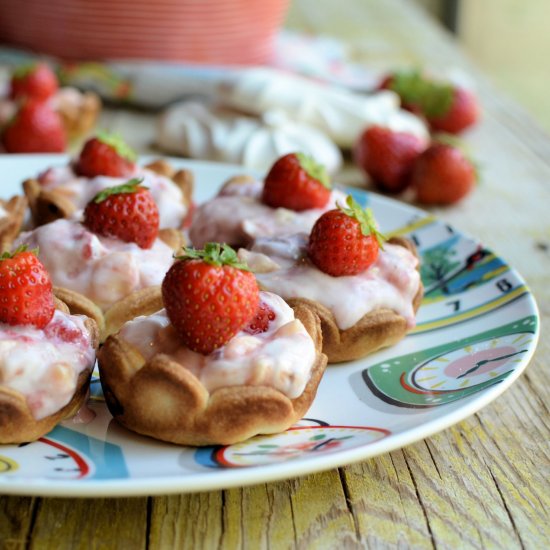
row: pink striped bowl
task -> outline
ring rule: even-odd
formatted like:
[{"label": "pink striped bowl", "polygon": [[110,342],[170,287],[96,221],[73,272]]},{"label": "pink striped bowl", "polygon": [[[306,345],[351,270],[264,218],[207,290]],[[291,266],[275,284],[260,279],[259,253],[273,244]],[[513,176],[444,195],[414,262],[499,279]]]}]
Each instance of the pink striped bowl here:
[{"label": "pink striped bowl", "polygon": [[72,60],[139,59],[151,59],[192,62],[207,64],[261,64],[269,61],[273,53],[274,38],[284,18],[290,0],[48,0],[0,0],[0,42],[5,43]]}]

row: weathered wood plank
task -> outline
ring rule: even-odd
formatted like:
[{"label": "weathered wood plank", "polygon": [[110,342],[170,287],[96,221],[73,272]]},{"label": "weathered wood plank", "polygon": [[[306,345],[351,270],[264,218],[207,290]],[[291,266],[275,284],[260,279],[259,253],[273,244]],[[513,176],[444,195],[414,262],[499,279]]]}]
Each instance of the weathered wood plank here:
[{"label": "weathered wood plank", "polygon": [[32,524],[37,499],[28,497],[16,497],[0,496],[0,548],[7,550],[16,550],[26,548],[29,538],[29,534]]},{"label": "weathered wood plank", "polygon": [[143,549],[147,548],[148,519],[147,498],[135,499],[51,499],[39,500],[34,524],[30,537],[30,547],[34,550],[56,550],[61,548],[103,550],[109,550],[113,548]]}]

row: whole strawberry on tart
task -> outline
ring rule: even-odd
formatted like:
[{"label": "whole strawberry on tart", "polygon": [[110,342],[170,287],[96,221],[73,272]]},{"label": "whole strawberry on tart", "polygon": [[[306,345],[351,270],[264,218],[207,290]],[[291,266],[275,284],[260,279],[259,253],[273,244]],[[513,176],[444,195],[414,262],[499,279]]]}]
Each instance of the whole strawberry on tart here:
[{"label": "whole strawberry on tart", "polygon": [[290,234],[302,231],[308,232],[321,214],[335,206],[337,200],[342,200],[346,197],[341,191],[332,188],[327,172],[321,164],[311,157],[298,152],[284,155],[274,163],[263,181],[246,175],[233,177],[225,183],[217,196],[199,206],[194,214],[189,233],[193,246],[202,247],[208,241],[226,242],[234,246],[248,246],[258,237]]},{"label": "whole strawberry on tart", "polygon": [[144,307],[144,311],[107,339],[99,355],[100,374],[108,407],[115,418],[129,429],[155,438],[180,444],[202,445],[231,444],[261,433],[277,433],[285,430],[304,415],[311,403],[326,365],[326,358],[321,352],[321,332],[318,318],[308,307],[301,305],[292,310],[279,296],[259,290],[254,276],[229,246],[208,242],[203,250],[184,249],[164,279],[162,286]]},{"label": "whole strawberry on tart", "polygon": [[98,331],[94,321],[80,315],[71,315],[69,308],[54,295],[49,274],[34,252],[22,247],[11,253],[3,253],[0,259],[0,443],[20,443],[35,440],[51,430],[58,422],[76,412],[85,400],[89,380],[95,360],[95,350],[98,344]]},{"label": "whole strawberry on tart", "polygon": [[74,220],[60,219],[40,226],[19,236],[16,242],[37,248],[42,261],[47,268],[55,285],[63,288],[64,300],[72,303],[73,293],[77,293],[80,309],[96,320],[101,329],[102,339],[132,315],[132,311],[149,292],[149,288],[160,284],[164,275],[173,263],[173,252],[183,245],[183,233],[174,229],[159,230],[159,212],[151,193],[142,185],[140,179],[132,179],[121,185],[105,189],[96,195],[85,208],[82,223]]},{"label": "whole strawberry on tart", "polygon": [[136,154],[119,135],[100,132],[85,143],[79,155],[68,164],[51,167],[36,176],[23,182],[23,187],[28,200],[34,225],[38,226],[62,218],[80,219],[86,206],[92,198],[105,189],[125,183],[128,179],[135,178],[141,179],[152,195],[158,207],[161,228],[182,228],[190,211],[193,182],[193,174],[187,170],[175,170],[166,160],[157,160],[143,167],[139,166]]},{"label": "whole strawberry on tart", "polygon": [[323,336],[323,352],[328,356],[329,364],[360,358],[380,348],[397,343],[415,324],[415,313],[420,304],[423,290],[418,270],[419,261],[413,244],[404,238],[394,237],[386,240],[378,230],[371,211],[363,209],[350,195],[345,204],[327,212],[318,219],[309,235],[305,233],[282,237],[257,239],[250,250],[239,249],[239,257],[248,262],[263,289],[280,294],[291,306],[304,305],[314,310],[321,320]]}]

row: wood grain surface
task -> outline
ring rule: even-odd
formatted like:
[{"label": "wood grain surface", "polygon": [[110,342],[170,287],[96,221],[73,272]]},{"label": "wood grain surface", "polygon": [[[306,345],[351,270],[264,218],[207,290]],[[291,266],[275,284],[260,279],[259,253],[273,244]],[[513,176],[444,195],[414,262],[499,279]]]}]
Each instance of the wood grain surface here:
[{"label": "wood grain surface", "polygon": [[[434,213],[481,240],[520,271],[536,297],[542,318],[543,332],[538,349],[525,374],[500,398],[468,419],[443,432],[401,450],[346,467],[292,480],[221,491],[163,497],[124,499],[63,499],[0,497],[0,546],[7,549],[110,548],[419,548],[454,548],[541,549],[550,547],[550,378],[548,366],[549,344],[544,334],[550,320],[550,139],[522,109],[496,91],[447,34],[412,4],[403,0],[293,0],[287,27],[338,37],[350,45],[350,59],[379,69],[421,64],[438,70],[461,69],[475,81],[483,106],[483,122],[465,137],[482,169],[483,185],[463,203],[450,209],[433,209]],[[153,134],[153,115],[121,110],[104,112],[102,126],[122,132],[140,152],[149,152]],[[344,177],[361,185],[360,175],[351,168]]]}]

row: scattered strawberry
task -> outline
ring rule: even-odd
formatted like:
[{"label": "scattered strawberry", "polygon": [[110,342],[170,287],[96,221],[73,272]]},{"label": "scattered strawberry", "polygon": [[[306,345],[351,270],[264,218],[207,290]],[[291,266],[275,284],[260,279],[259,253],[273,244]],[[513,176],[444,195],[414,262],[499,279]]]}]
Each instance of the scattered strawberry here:
[{"label": "scattered strawberry", "polygon": [[10,95],[11,99],[32,98],[39,100],[45,100],[54,95],[57,91],[59,86],[57,77],[50,67],[44,63],[34,63],[29,65],[25,65],[15,70],[11,79],[11,88]]},{"label": "scattered strawberry", "polygon": [[309,239],[308,250],[309,258],[320,270],[332,276],[356,275],[364,271],[376,261],[384,238],[382,234],[378,232],[370,209],[365,210],[349,195],[346,202],[348,209],[338,205],[338,209],[328,211],[319,218],[312,229]]},{"label": "scattered strawberry", "polygon": [[240,262],[234,250],[225,244],[206,243],[204,250],[184,249],[184,255],[178,258],[167,273],[162,284],[162,296],[168,317],[184,343],[192,350],[207,355],[225,344],[248,324],[258,310],[259,302],[259,291],[255,277],[244,264]]},{"label": "scattered strawberry", "polygon": [[278,159],[271,168],[265,179],[262,198],[263,203],[276,208],[281,207],[297,211],[316,208],[323,208],[329,200],[331,192],[331,188],[328,175],[324,167],[309,156],[302,153],[290,153]]},{"label": "scattered strawberry", "polygon": [[135,167],[136,156],[132,149],[126,144],[120,136],[109,134],[101,131],[96,137],[92,138],[86,142],[75,164],[75,170],[79,175],[92,178],[100,175],[114,177],[129,177],[134,173]]},{"label": "scattered strawberry", "polygon": [[418,202],[425,204],[436,204],[447,205],[457,202],[469,193],[473,188],[477,179],[475,167],[459,148],[449,144],[435,142],[417,159],[411,178],[411,186],[415,189]]},{"label": "scattered strawberry", "polygon": [[159,229],[159,215],[158,208],[152,196],[146,187],[140,186],[141,180],[133,179],[124,184],[108,188],[97,194],[85,207],[83,224],[95,234],[119,239],[126,242],[133,242],[145,249],[151,247],[158,235]]},{"label": "scattered strawberry", "polygon": [[14,117],[5,128],[2,137],[2,144],[8,153],[32,153],[63,152],[66,147],[66,136],[64,127],[60,117],[47,102],[31,99],[24,102]]},{"label": "scattered strawberry", "polygon": [[404,132],[400,132],[379,126],[371,126],[364,131],[357,141],[354,150],[354,160],[373,180],[376,185],[381,189],[388,192],[399,192],[407,187],[413,164],[417,157],[425,148],[424,141],[415,135]]},{"label": "scattered strawberry", "polygon": [[432,130],[446,132],[456,134],[475,124],[479,117],[479,108],[477,100],[473,93],[463,88],[457,87],[453,91],[452,99],[449,107],[441,113],[437,113],[432,115],[426,113],[428,122]]},{"label": "scattered strawberry", "polygon": [[269,327],[269,323],[275,319],[276,315],[269,306],[265,302],[261,302],[256,313],[248,325],[244,328],[244,332],[246,332],[252,335],[262,333],[267,331]]},{"label": "scattered strawberry", "polygon": [[51,280],[45,268],[33,251],[27,251],[26,247],[20,247],[12,253],[5,253],[0,256],[0,322],[12,325],[33,325],[38,328],[44,328],[50,321],[54,314],[55,307]]},{"label": "scattered strawberry", "polygon": [[476,123],[479,117],[479,108],[475,94],[461,87],[444,82],[440,82],[425,76],[417,70],[396,72],[386,77],[379,86],[385,89],[391,89],[400,96],[402,107],[425,117],[433,131],[442,131],[452,133],[459,133]]}]

